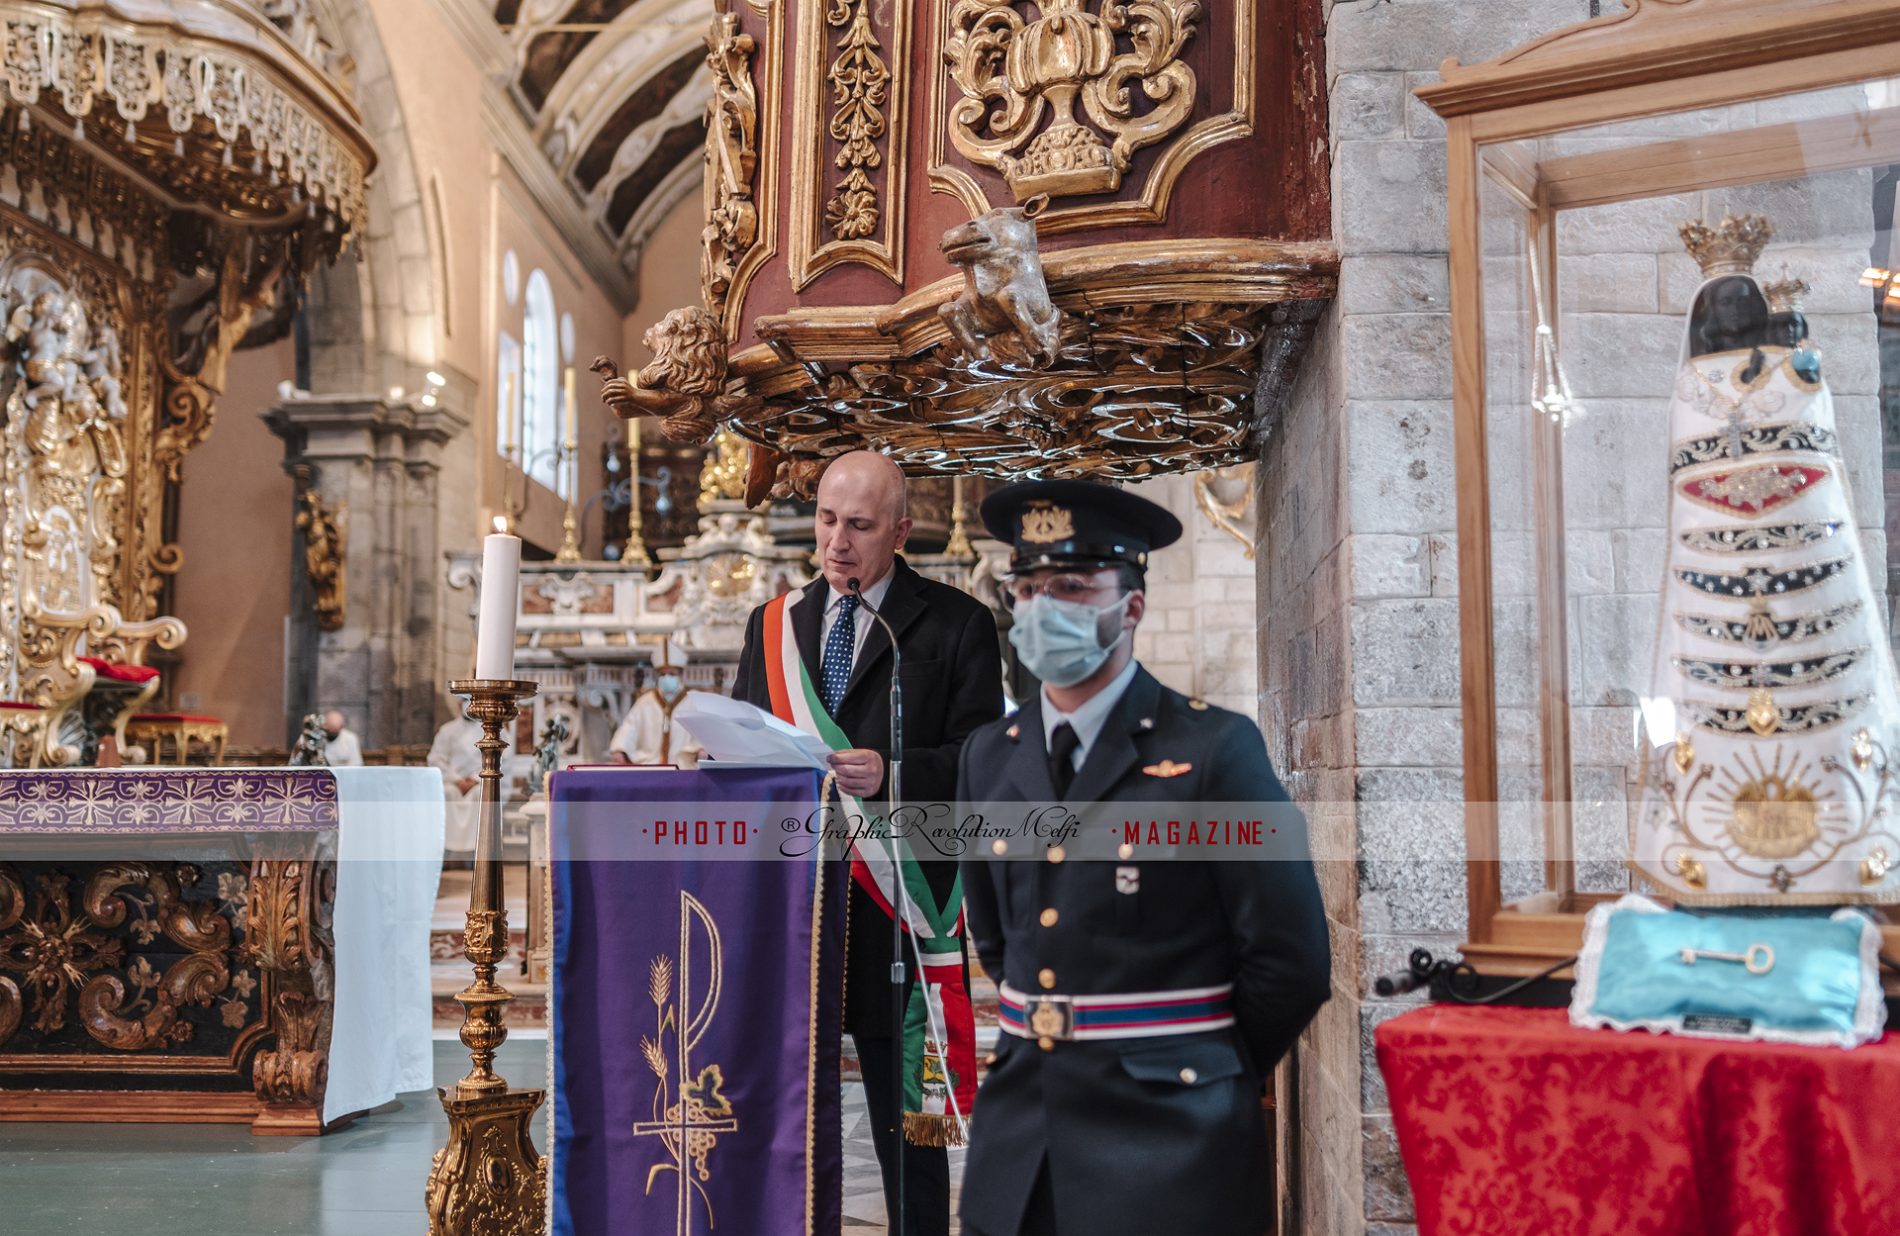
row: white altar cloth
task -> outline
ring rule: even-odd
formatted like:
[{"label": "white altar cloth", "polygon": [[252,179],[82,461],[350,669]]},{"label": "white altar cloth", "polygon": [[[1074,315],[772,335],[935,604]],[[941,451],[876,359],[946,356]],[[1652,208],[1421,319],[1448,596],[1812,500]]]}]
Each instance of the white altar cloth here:
[{"label": "white altar cloth", "polygon": [[339,767],[330,770],[337,780],[339,809],[338,877],[335,909],[336,984],[328,1084],[322,1117],[325,1123],[379,1106],[399,1094],[433,1088],[432,1005],[429,954],[430,923],[440,875],[444,840],[444,800],[440,771],[430,767]]}]

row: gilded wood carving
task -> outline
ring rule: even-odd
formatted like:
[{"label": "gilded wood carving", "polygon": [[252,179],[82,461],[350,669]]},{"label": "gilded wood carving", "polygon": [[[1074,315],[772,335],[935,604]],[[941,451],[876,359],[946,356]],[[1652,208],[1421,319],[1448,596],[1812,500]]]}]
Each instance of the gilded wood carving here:
[{"label": "gilded wood carving", "polygon": [[758,158],[759,105],[751,69],[757,41],[740,31],[736,14],[716,14],[706,37],[707,62],[713,77],[713,94],[707,105],[707,140],[705,156],[705,207],[708,221],[703,232],[702,289],[706,309],[722,319],[740,261],[758,238],[759,212],[753,195]]},{"label": "gilded wood carving", "polygon": [[[1203,11],[1199,0],[1151,0],[1134,4],[1104,3],[1093,13],[1085,0],[1044,0],[1035,19],[1027,21],[1008,0],[958,0],[949,17],[951,34],[943,53],[963,97],[949,111],[950,137],[957,150],[974,163],[1000,169],[1019,203],[1037,195],[1066,196],[1115,191],[1131,166],[1135,151],[1161,140],[1184,125],[1195,103],[1198,82],[1180,56]],[[1118,40],[1127,40],[1128,50],[1118,52]]]},{"label": "gilded wood carving", "polygon": [[346,548],[345,525],[346,509],[343,503],[325,504],[320,493],[307,482],[299,494],[299,507],[293,524],[302,537],[305,575],[313,591],[313,605],[319,629],[326,631],[342,630],[345,622],[345,560]]},{"label": "gilded wood carving", "polygon": [[665,417],[661,429],[673,442],[702,444],[712,437],[720,423],[745,407],[745,401],[721,394],[727,371],[726,339],[718,320],[705,309],[693,306],[672,310],[645,332],[643,342],[656,358],[630,378],[621,376],[614,361],[598,356],[589,367],[603,379],[601,401],[622,419],[650,416]]},{"label": "gilded wood carving", "polygon": [[[1254,132],[1257,5],[1244,0],[1055,0],[1033,5],[1024,0],[935,0],[934,9],[944,64],[931,74],[929,178],[932,190],[958,197],[974,217],[994,205],[976,179],[951,156],[1000,172],[1017,203],[1041,194],[1057,199],[1114,196],[1114,200],[1063,205],[1046,213],[1039,224],[1044,236],[1082,228],[1161,222],[1180,172],[1201,153]],[[1210,40],[1220,66],[1232,65],[1231,103],[1221,111],[1192,119],[1209,88],[1181,58],[1192,39]],[[1151,146],[1161,151],[1132,193],[1128,192],[1136,153]],[[1216,24],[1207,14],[1231,2],[1232,24]]]},{"label": "gilded wood carving", "polygon": [[799,0],[799,62],[795,89],[789,262],[794,288],[801,289],[826,270],[841,263],[861,263],[902,284],[909,80],[911,4],[873,4],[871,0]]}]

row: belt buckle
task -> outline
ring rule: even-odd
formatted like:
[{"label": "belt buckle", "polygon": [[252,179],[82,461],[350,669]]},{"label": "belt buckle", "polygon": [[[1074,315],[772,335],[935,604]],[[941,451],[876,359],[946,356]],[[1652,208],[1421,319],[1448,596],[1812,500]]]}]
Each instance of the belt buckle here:
[{"label": "belt buckle", "polygon": [[1072,997],[1055,995],[1042,995],[1033,998],[1026,1008],[1026,1023],[1031,1034],[1040,1040],[1070,1041],[1074,1038],[1075,1018]]}]

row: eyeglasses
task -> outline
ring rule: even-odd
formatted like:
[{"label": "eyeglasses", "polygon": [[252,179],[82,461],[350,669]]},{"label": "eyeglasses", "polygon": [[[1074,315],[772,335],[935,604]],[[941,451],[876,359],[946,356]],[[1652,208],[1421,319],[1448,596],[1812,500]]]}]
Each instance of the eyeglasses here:
[{"label": "eyeglasses", "polygon": [[1104,580],[1090,574],[1064,573],[1051,576],[1039,582],[1023,577],[1004,580],[1002,595],[1005,607],[1010,610],[1026,604],[1040,594],[1061,602],[1082,602],[1102,592],[1118,586],[1119,580],[1113,577]]}]

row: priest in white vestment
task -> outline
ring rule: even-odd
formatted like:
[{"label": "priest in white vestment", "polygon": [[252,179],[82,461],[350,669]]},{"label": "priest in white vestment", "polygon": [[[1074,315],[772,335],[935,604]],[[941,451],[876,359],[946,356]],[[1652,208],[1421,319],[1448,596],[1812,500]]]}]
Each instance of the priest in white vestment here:
[{"label": "priest in white vestment", "polygon": [[657,684],[640,694],[616,730],[610,742],[610,753],[617,762],[639,765],[672,765],[684,769],[696,768],[704,749],[689,732],[674,722],[674,712],[693,692],[686,690],[682,677],[686,654],[679,651],[663,652],[663,663],[656,666]]}]

